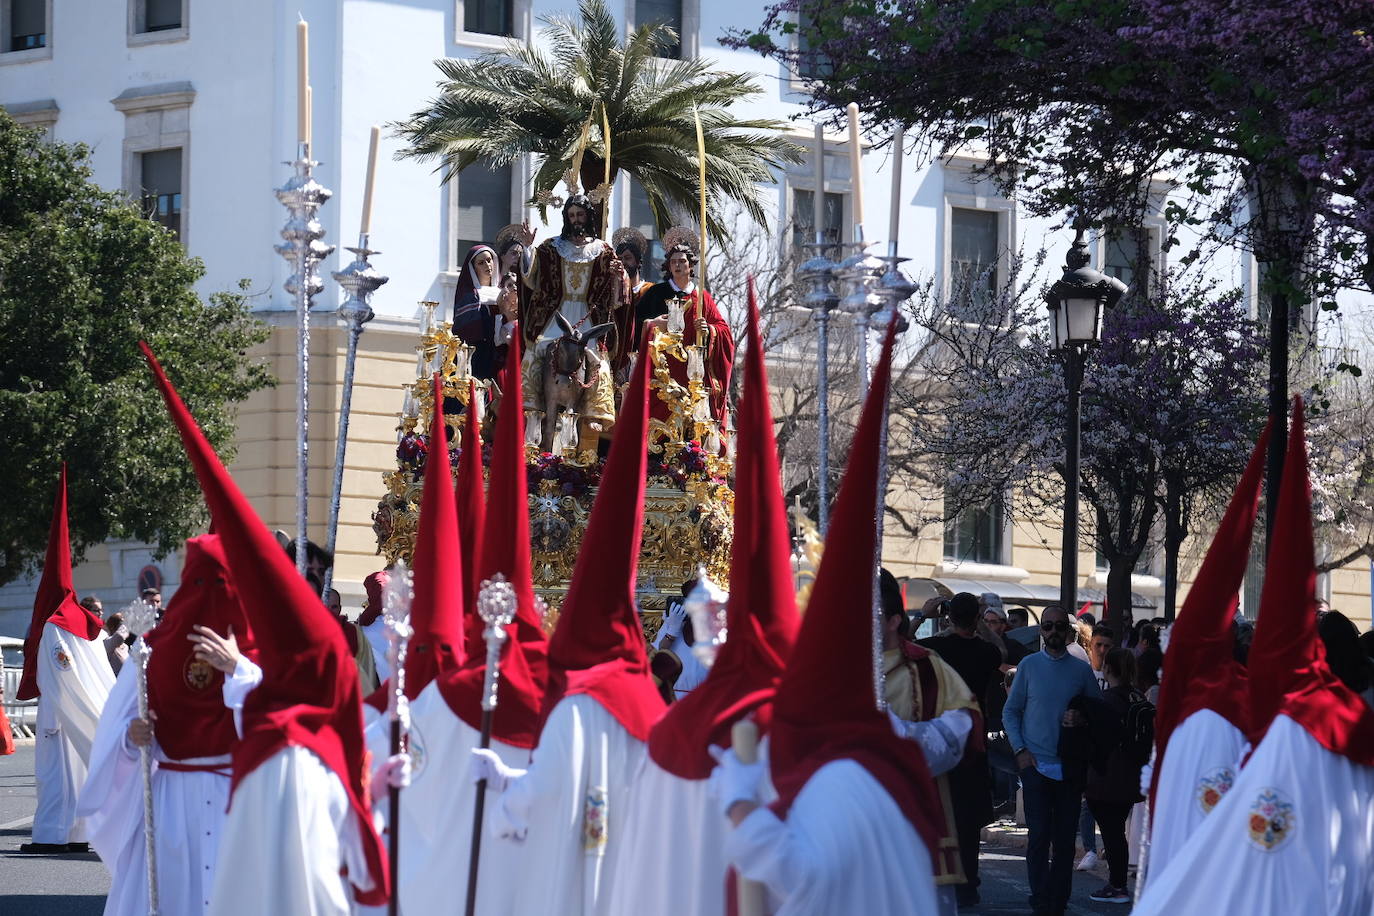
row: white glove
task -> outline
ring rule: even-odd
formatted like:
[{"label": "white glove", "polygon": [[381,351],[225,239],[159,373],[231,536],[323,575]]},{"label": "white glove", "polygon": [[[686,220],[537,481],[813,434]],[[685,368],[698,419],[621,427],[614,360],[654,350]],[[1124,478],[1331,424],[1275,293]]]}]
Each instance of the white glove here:
[{"label": "white glove", "polygon": [[500,759],[496,752],[490,749],[474,748],[471,752],[469,771],[469,780],[475,784],[485,779],[490,790],[499,793],[504,791],[511,781],[525,774],[525,770],[507,766]]},{"label": "white glove", "polygon": [[684,604],[679,603],[666,615],[661,629],[664,636],[671,636],[676,639],[681,638],[687,615],[686,609]]},{"label": "white glove", "polygon": [[760,789],[766,776],[767,759],[762,757],[755,763],[747,764],[739,760],[732,749],[723,750],[713,745],[708,750],[717,763],[709,778],[709,790],[718,803],[722,815],[726,815],[734,804],[742,801],[758,803],[761,795]]},{"label": "white glove", "polygon": [[370,787],[371,797],[375,799],[383,797],[392,788],[401,789],[410,786],[412,771],[412,757],[404,752],[389,757],[376,768],[372,775]]},{"label": "white glove", "polygon": [[1140,774],[1140,793],[1148,797],[1153,776],[1154,758],[1152,754],[1150,761],[1142,766]]}]

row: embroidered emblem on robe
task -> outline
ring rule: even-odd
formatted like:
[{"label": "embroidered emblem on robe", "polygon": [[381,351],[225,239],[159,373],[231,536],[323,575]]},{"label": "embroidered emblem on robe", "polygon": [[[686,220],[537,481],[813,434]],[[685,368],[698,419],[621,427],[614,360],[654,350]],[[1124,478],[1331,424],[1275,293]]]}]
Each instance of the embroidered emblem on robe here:
[{"label": "embroidered emblem on robe", "polygon": [[1235,773],[1231,767],[1218,767],[1206,773],[1201,777],[1195,790],[1195,800],[1204,814],[1209,813],[1218,804],[1234,783]]},{"label": "embroidered emblem on robe", "polygon": [[607,842],[607,790],[603,787],[592,786],[588,789],[584,802],[584,833],[583,840],[584,850],[603,850]]},{"label": "embroidered emblem on robe", "polygon": [[71,666],[71,661],[69,656],[66,651],[65,646],[60,644],[53,647],[52,653],[55,664],[62,670],[70,670]]},{"label": "embroidered emblem on robe", "polygon": [[198,691],[208,688],[213,680],[215,669],[208,662],[193,655],[188,658],[184,672],[186,684],[192,689]]},{"label": "embroidered emblem on robe", "polygon": [[1249,837],[1254,844],[1265,851],[1273,851],[1282,845],[1292,834],[1296,819],[1293,804],[1277,790],[1273,788],[1266,788],[1261,790],[1251,809],[1248,821]]}]

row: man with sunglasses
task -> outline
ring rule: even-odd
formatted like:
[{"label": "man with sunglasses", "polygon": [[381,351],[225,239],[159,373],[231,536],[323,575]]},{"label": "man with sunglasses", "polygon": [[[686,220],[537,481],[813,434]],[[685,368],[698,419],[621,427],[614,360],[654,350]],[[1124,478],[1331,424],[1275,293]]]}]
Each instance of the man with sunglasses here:
[{"label": "man with sunglasses", "polygon": [[1020,664],[1003,713],[1004,729],[1017,756],[1029,833],[1026,857],[1031,906],[1036,915],[1064,914],[1070,897],[1076,831],[1083,787],[1065,779],[1058,752],[1060,728],[1082,726],[1080,714],[1068,710],[1069,702],[1076,696],[1097,697],[1100,692],[1090,665],[1066,652],[1072,630],[1067,612],[1059,605],[1049,605],[1041,615],[1042,650],[1027,657]]}]

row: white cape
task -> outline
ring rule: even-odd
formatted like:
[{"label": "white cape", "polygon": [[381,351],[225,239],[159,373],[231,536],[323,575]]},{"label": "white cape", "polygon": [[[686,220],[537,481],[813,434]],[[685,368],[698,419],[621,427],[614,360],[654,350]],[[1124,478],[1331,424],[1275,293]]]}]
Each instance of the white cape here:
[{"label": "white cape", "polygon": [[242,916],[246,914],[290,914],[294,916],[349,916],[355,908],[349,878],[340,874],[342,865],[361,887],[370,880],[360,841],[359,827],[341,781],[311,750],[289,745],[269,758],[241,780],[226,819],[208,915],[213,916]]},{"label": "white cape", "polygon": [[1246,740],[1244,734],[1226,719],[1212,710],[1204,709],[1191,714],[1174,730],[1169,739],[1155,797],[1146,878],[1147,885],[1163,871],[1235,781]]},{"label": "white cape", "polygon": [[[434,681],[430,683],[410,705],[412,773],[410,785],[400,792],[399,876],[393,876],[401,913],[416,916],[461,910],[468,878],[471,832],[475,803],[475,786],[464,777],[471,750],[479,746],[480,734],[451,711]],[[520,871],[521,847],[484,835],[481,851],[476,912],[497,915],[508,911],[514,887],[509,878]],[[381,716],[368,727],[366,735],[373,762],[381,762],[390,756],[390,721]],[[495,741],[490,745],[506,765],[522,769],[529,765],[530,751]],[[389,812],[388,796],[380,794],[372,803],[383,819]],[[491,801],[489,797],[485,817],[490,818]],[[363,911],[384,913],[385,907]]]},{"label": "white cape", "polygon": [[1320,746],[1296,721],[1280,715],[1229,791],[1162,871],[1151,880],[1134,915],[1215,916],[1219,913],[1282,914],[1302,913],[1361,916],[1374,912],[1374,775],[1374,768],[1361,766]]},{"label": "white cape", "polygon": [[775,916],[835,916],[840,913],[873,916],[921,916],[939,912],[930,857],[922,839],[884,787],[861,764],[843,758],[826,764],[816,771],[795,798],[784,822],[766,808],[759,808],[742,821],[729,837],[726,854],[744,876],[766,885]]},{"label": "white cape", "polygon": [[[509,858],[508,872],[497,879],[515,888],[511,912],[521,916],[588,916],[607,913],[610,889],[616,880],[615,855],[617,846],[627,842],[661,842],[660,835],[630,836],[627,832],[628,795],[633,775],[639,770],[647,751],[645,743],[632,737],[600,702],[587,695],[566,696],[554,707],[542,731],[529,770],[488,803],[493,831],[519,834],[526,824],[528,829],[516,855]],[[512,838],[492,841],[512,844]]]},{"label": "white cape", "polygon": [[[141,916],[149,910],[140,756],[126,738],[128,724],[137,717],[136,665],[127,663],[116,680],[97,731],[90,764],[91,775],[81,793],[77,813],[86,818],[90,843],[111,873],[111,886],[104,911],[107,916]],[[187,758],[177,762],[194,765],[217,765],[218,772],[164,770],[158,764],[169,759],[155,740],[153,781],[154,829],[161,913],[204,914],[208,909],[220,841],[229,800],[231,762],[229,756]]]},{"label": "white cape", "polygon": [[36,678],[39,692],[35,759],[37,798],[32,834],[34,843],[64,844],[84,841],[85,825],[76,815],[77,796],[86,779],[91,750],[104,705],[115,678],[101,640],[84,640],[49,622],[44,624],[36,661]]}]

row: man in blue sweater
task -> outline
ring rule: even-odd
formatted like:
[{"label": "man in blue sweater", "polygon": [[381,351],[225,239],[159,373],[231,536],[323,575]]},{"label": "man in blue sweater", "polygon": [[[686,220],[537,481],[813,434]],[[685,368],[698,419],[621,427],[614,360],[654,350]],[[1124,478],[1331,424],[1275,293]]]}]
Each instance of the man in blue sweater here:
[{"label": "man in blue sweater", "polygon": [[1100,691],[1090,665],[1066,653],[1071,626],[1065,609],[1051,604],[1041,615],[1042,650],[1021,660],[1003,712],[1004,727],[1016,756],[1021,778],[1028,829],[1027,867],[1031,906],[1036,916],[1056,916],[1065,912],[1070,895],[1076,830],[1083,788],[1066,780],[1058,753],[1060,726],[1082,726],[1080,713],[1068,711],[1068,703],[1076,696],[1098,697]]}]

